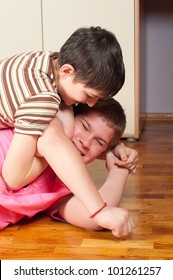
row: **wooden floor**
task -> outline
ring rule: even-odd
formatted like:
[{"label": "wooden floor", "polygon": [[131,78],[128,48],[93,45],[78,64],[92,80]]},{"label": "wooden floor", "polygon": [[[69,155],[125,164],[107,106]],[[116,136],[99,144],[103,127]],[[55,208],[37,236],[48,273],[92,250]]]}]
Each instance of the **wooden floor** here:
[{"label": "wooden floor", "polygon": [[[90,259],[127,259],[132,260],[136,259],[141,260],[159,259],[163,260],[168,259],[173,259],[173,121],[158,121],[152,120],[146,122],[143,128],[140,141],[135,143],[127,143],[128,146],[138,150],[140,157],[136,175],[131,175],[128,180],[122,201],[121,206],[128,209],[134,218],[136,226],[131,235],[123,239],[116,239],[109,231],[96,232],[88,231],[66,224],[54,222],[48,217],[41,215],[29,221],[23,221],[0,232],[0,259],[47,259],[64,259],[69,260]],[[105,174],[102,170],[102,165],[98,163],[92,171],[94,178],[98,185],[101,184]]]}]

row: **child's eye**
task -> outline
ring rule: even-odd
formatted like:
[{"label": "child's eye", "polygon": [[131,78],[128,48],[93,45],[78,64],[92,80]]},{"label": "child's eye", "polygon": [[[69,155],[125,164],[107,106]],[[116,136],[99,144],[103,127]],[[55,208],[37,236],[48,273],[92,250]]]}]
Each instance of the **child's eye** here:
[{"label": "child's eye", "polygon": [[90,99],[93,99],[95,97],[88,95],[86,96]]},{"label": "child's eye", "polygon": [[87,126],[83,123],[82,124],[83,128],[88,131],[88,130]]},{"label": "child's eye", "polygon": [[105,145],[103,143],[103,142],[98,139],[97,140],[98,144],[101,146]]},{"label": "child's eye", "polygon": [[90,98],[90,99],[94,97],[90,95],[86,92],[85,93],[86,98]]}]

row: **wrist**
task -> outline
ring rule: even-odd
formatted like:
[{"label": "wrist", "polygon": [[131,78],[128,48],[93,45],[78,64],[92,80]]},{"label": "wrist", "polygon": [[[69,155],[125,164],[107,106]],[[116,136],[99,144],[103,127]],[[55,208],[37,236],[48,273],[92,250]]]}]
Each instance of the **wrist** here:
[{"label": "wrist", "polygon": [[90,219],[94,218],[97,214],[98,214],[107,206],[107,202],[103,202],[105,203],[95,212],[90,216]]},{"label": "wrist", "polygon": [[130,171],[130,170],[125,167],[121,167],[116,165],[113,165],[108,171],[109,173],[120,174],[125,175],[129,175]]}]

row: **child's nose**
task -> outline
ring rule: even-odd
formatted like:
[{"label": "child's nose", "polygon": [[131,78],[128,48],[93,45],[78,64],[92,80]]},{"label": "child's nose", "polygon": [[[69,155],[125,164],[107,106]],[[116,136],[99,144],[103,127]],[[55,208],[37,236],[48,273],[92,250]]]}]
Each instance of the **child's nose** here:
[{"label": "child's nose", "polygon": [[92,141],[88,138],[84,139],[83,138],[82,144],[83,142],[83,147],[87,149],[89,149],[91,142]]}]

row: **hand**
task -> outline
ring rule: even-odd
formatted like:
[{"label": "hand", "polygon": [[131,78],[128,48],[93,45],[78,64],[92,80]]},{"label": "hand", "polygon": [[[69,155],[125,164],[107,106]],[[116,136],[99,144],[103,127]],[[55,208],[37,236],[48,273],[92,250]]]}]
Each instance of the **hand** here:
[{"label": "hand", "polygon": [[109,171],[113,168],[117,167],[117,169],[121,168],[122,170],[122,167],[119,167],[116,163],[119,159],[117,158],[113,152],[114,151],[110,151],[106,153],[106,167],[108,170]]},{"label": "hand", "polygon": [[135,150],[125,146],[124,145],[122,142],[121,144],[119,144],[115,147],[113,152],[117,158],[116,157],[115,164],[117,164],[119,166],[127,168],[132,174],[136,173],[136,168],[138,161],[138,152]]},{"label": "hand", "polygon": [[107,206],[94,217],[94,221],[100,226],[107,229],[112,230],[112,234],[117,237],[119,238],[123,236],[127,236],[132,230],[134,227],[134,223],[127,210],[126,210],[122,208],[115,207],[111,207]]}]

